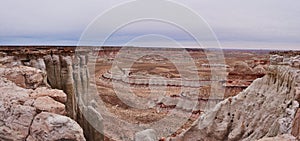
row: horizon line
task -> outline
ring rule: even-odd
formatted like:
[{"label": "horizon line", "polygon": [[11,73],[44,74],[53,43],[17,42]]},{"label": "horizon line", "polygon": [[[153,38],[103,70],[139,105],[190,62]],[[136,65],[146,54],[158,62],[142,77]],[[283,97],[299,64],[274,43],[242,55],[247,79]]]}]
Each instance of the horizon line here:
[{"label": "horizon line", "polygon": [[[31,44],[26,44],[22,45],[20,44],[12,45],[14,44],[11,44],[7,45],[0,45],[0,48],[5,47],[100,47],[109,48],[107,47],[114,48],[130,47],[133,48],[162,48],[178,49],[182,49],[181,47],[177,47],[159,46],[130,46],[112,45],[102,45],[104,46],[96,45],[79,45],[81,46],[75,45],[69,45],[63,44],[65,45],[53,44],[39,44],[41,45],[36,44],[30,45]],[[241,48],[235,47],[199,47],[191,46],[182,47],[185,49],[214,49],[231,50],[257,50],[274,51],[299,51],[296,49],[281,49],[275,48],[277,49],[263,48],[255,48],[245,47]],[[300,49],[299,50],[300,52]]]}]

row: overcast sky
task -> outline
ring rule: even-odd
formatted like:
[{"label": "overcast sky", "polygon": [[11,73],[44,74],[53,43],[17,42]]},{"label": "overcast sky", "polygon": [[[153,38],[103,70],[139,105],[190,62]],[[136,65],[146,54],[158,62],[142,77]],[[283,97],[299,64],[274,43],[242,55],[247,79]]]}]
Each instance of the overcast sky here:
[{"label": "overcast sky", "polygon": [[[240,48],[265,48],[288,49],[295,49],[300,50],[300,0],[227,0],[223,1],[217,0],[174,0],[177,2],[189,7],[203,17],[211,27],[223,47]],[[93,20],[103,12],[108,10],[114,6],[127,1],[121,0],[44,0],[1,0],[0,9],[0,45],[8,45],[23,44],[32,45],[42,45],[46,44],[55,45],[76,45],[82,33]],[[128,37],[140,35],[142,33],[160,33],[164,32],[176,41],[183,42],[190,42],[189,38],[179,32],[176,28],[152,22],[147,22],[129,26],[123,29],[110,40],[107,44],[116,45],[121,45],[127,42]],[[174,13],[175,16],[177,11],[169,11]]]}]

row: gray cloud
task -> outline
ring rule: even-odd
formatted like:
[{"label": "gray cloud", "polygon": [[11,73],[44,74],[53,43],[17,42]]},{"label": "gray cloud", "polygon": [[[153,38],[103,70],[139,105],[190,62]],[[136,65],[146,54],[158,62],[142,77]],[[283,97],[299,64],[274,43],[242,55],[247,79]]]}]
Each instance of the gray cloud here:
[{"label": "gray cloud", "polygon": [[[263,0],[246,0],[248,1],[232,0],[221,1],[213,0],[176,0],[175,2],[181,3],[189,7],[203,17],[213,29],[221,43],[233,47],[247,46],[252,45],[257,47],[262,46],[274,46],[278,45],[283,46],[289,46],[293,49],[297,49],[300,42],[300,1],[296,0]],[[2,0],[0,7],[0,44],[76,44],[81,34],[90,22],[97,16],[106,10],[110,9],[114,5],[119,4],[126,1],[118,0],[112,0],[108,1],[100,0],[89,0],[85,1],[75,0],[49,0],[47,1],[33,0],[20,1],[16,0]],[[141,33],[147,33],[150,31],[156,31],[172,35],[179,41],[185,41],[189,40],[186,36],[177,31],[173,31],[163,26],[149,24],[149,27],[145,28],[145,25],[127,29],[122,31],[112,42],[123,42],[130,36],[134,36]],[[172,11],[176,16],[176,11]]]}]

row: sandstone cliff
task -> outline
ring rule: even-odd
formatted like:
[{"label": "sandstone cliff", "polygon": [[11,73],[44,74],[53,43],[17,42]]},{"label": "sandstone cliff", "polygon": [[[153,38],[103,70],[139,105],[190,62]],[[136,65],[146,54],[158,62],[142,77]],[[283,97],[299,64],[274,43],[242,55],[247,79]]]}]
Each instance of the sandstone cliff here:
[{"label": "sandstone cliff", "polygon": [[65,102],[66,94],[59,90],[51,90],[47,88],[39,88],[35,90],[22,88],[18,86],[14,83],[4,78],[0,77],[0,140],[28,141],[61,140],[69,140],[84,141],[83,131],[79,125],[74,121],[66,116],[62,116],[65,112],[65,105],[59,102]]},{"label": "sandstone cliff", "polygon": [[[39,52],[31,56],[13,51],[14,57],[5,55],[0,60],[0,76],[6,78],[0,78],[0,140],[84,140],[82,127],[88,140],[103,140],[103,136],[94,129],[83,115],[93,114],[94,108],[90,103],[83,103],[87,105],[77,105],[81,102],[89,101],[86,96],[90,88],[89,79],[94,76],[89,76],[89,71],[87,66],[89,57],[85,54],[70,54],[47,52],[43,53]],[[282,56],[271,56],[271,65],[268,70],[263,66],[258,66],[254,68],[250,68],[244,63],[239,63],[235,66],[236,70],[243,69],[247,73],[268,73],[265,77],[256,80],[245,90],[236,96],[226,99],[218,104],[212,111],[206,111],[193,125],[193,126],[179,136],[176,140],[203,140],[207,141],[224,140],[253,140],[265,138],[261,140],[288,139],[299,139],[300,129],[299,125],[300,121],[300,112],[299,108],[300,94],[300,73],[299,69],[300,65],[299,56],[286,58]],[[165,106],[175,106],[180,109],[186,111],[198,111],[189,101],[179,97],[173,98],[163,98],[157,101]],[[136,133],[136,139],[156,139],[155,132],[147,130],[144,132]],[[101,115],[96,118],[91,120],[101,120]],[[188,86],[199,87],[193,84],[185,84]],[[50,87],[60,89],[60,90],[49,89]],[[81,126],[81,127],[74,121],[72,119],[76,120]],[[160,84],[160,82],[152,82],[155,84]],[[68,115],[71,119],[62,115]],[[139,84],[145,82],[136,82]]]},{"label": "sandstone cliff", "polygon": [[[80,73],[84,71],[81,68],[82,66],[77,67],[74,72],[72,67],[76,68],[76,63],[74,54],[68,54],[62,53],[61,55],[57,55],[50,53],[45,53],[23,52],[20,54],[11,53],[15,56],[9,56],[10,52],[1,54],[3,55],[0,59],[0,77],[8,79],[9,85],[16,85],[9,90],[5,90],[6,95],[2,96],[7,98],[2,101],[8,101],[8,104],[13,104],[7,97],[16,96],[7,91],[10,91],[14,92],[19,89],[26,94],[25,99],[20,103],[33,108],[27,107],[26,107],[18,111],[22,112],[31,113],[30,117],[23,118],[20,120],[29,120],[24,122],[40,126],[44,125],[43,128],[48,129],[42,134],[38,132],[45,129],[34,127],[29,127],[32,125],[27,124],[22,133],[22,137],[16,137],[12,140],[23,140],[27,137],[27,140],[84,140],[82,128],[73,120],[64,116],[58,116],[61,115],[67,115],[75,120],[82,116],[77,106],[76,97],[76,92],[81,93],[81,89],[87,89],[80,85],[89,84],[86,82],[82,83],[78,81],[82,81],[87,80],[88,76],[87,74],[84,78],[84,75]],[[8,134],[6,129],[3,130],[3,138],[10,138],[11,134],[18,134],[19,128],[13,128],[5,126],[4,127],[10,129]],[[84,130],[88,137],[89,136],[88,140],[93,140],[94,135],[89,134],[92,129]],[[84,127],[90,128],[88,123],[83,123],[86,119],[79,119],[79,123]],[[54,121],[64,118],[64,122],[53,122],[48,121],[48,117],[52,117]],[[2,118],[14,117],[14,112]],[[86,61],[78,64],[81,65],[86,64]],[[46,138],[46,136],[58,136],[56,137]],[[3,123],[10,122],[8,121],[3,121]],[[73,75],[76,76],[73,80]],[[11,84],[10,80],[14,82]],[[42,118],[36,118],[40,116]],[[32,112],[28,111],[31,109]],[[21,111],[27,109],[26,111]],[[34,131],[31,133],[28,132]]]},{"label": "sandstone cliff", "polygon": [[[205,141],[209,140],[213,141],[217,140],[222,141],[226,140],[231,141],[241,140],[250,141],[266,137],[272,137],[283,134],[289,134],[293,133],[293,135],[299,138],[299,122],[299,118],[294,118],[299,107],[299,99],[300,73],[299,66],[295,63],[291,63],[291,65],[271,65],[268,70],[268,74],[262,78],[256,80],[245,90],[236,96],[228,98],[216,105],[216,106],[212,111],[208,111],[199,118],[189,130],[181,135],[181,139],[187,141],[201,140]],[[277,57],[280,59],[275,59],[271,57],[272,64],[279,64],[283,61],[283,57]]]},{"label": "sandstone cliff", "polygon": [[[90,74],[87,66],[88,62],[88,54],[74,54],[72,55],[65,56],[63,55],[47,55],[43,57],[44,62],[45,60],[47,74],[49,83],[51,87],[63,90],[67,94],[67,98],[66,105],[67,115],[78,122],[81,126],[83,128],[86,139],[90,141],[94,141],[103,140],[103,135],[95,129],[92,126],[87,120],[83,113],[88,111],[88,107],[88,103],[81,103],[87,101],[86,99],[88,95],[88,90],[90,86],[89,77],[90,79],[89,73]],[[89,107],[90,109],[94,107]]]}]

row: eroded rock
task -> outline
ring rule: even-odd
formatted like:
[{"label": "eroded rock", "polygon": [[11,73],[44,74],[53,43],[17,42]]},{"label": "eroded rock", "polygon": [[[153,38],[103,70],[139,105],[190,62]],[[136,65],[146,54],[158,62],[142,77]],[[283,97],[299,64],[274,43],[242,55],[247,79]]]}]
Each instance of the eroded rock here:
[{"label": "eroded rock", "polygon": [[0,101],[0,140],[14,140],[18,141],[25,140],[28,134],[29,129],[31,125],[32,120],[36,114],[36,111],[34,107],[28,106],[24,106],[20,104],[16,103],[9,103],[4,101]]},{"label": "eroded rock", "polygon": [[81,141],[85,141],[85,139],[83,135],[83,131],[79,125],[74,121],[68,117],[52,113],[43,112],[39,114],[34,118],[32,125],[30,129],[30,133],[27,139],[27,141],[38,141],[36,140],[45,141],[51,141],[64,140]]},{"label": "eroded rock", "polygon": [[48,96],[59,102],[64,103],[66,103],[67,99],[67,95],[61,90],[54,89],[50,89],[46,87],[40,87],[36,89],[30,94],[30,97],[36,98],[46,96]]},{"label": "eroded rock", "polygon": [[253,72],[256,74],[266,74],[266,71],[264,67],[265,66],[259,65],[253,68]]},{"label": "eroded rock", "polygon": [[[47,92],[54,92],[57,90],[48,90],[45,88],[40,88],[36,90],[29,89],[25,89],[18,86],[16,84],[5,78],[0,77],[0,140],[11,140],[18,141],[31,140],[29,141],[45,140],[46,137],[50,140],[54,138],[61,140],[68,139],[82,141],[80,140],[85,140],[83,136],[82,130],[78,124],[74,121],[67,117],[54,114],[55,113],[59,113],[63,114],[65,112],[64,105],[47,96],[47,95],[54,96],[51,94],[47,94]],[[49,136],[38,137],[34,136],[36,134],[44,133],[45,128],[40,128],[42,125],[37,126],[32,124],[35,119],[39,119],[36,117],[41,117],[46,118],[47,116],[53,118],[53,122],[49,122],[49,124],[44,125],[49,129],[55,126],[55,131],[59,127],[59,132],[53,132],[49,133]],[[55,112],[53,113],[45,113],[39,114],[40,110],[44,111]],[[33,129],[35,133],[30,134]],[[42,97],[35,97],[37,96],[41,96],[46,95]],[[49,138],[51,134],[51,138]]]},{"label": "eroded rock", "polygon": [[184,140],[190,141],[199,140],[219,140],[221,141],[226,140],[230,141],[237,140],[249,141],[262,138],[263,137],[273,137],[282,134],[290,133],[292,128],[292,122],[294,119],[295,114],[300,104],[294,99],[295,97],[294,89],[297,84],[294,79],[298,74],[298,70],[289,66],[271,66],[272,73],[254,81],[248,88],[236,96],[228,98],[216,105],[216,107],[211,111],[201,116],[198,122],[196,122],[192,128],[185,133],[181,134],[184,136]]},{"label": "eroded rock", "polygon": [[277,55],[271,55],[270,58],[270,64],[273,65],[277,65],[283,62],[284,58],[283,56]]},{"label": "eroded rock", "polygon": [[65,105],[61,103],[56,101],[50,97],[49,96],[45,96],[43,97],[39,97],[34,101],[33,105],[36,109],[40,111],[44,111],[58,114],[63,115],[66,113],[65,109]]},{"label": "eroded rock", "polygon": [[19,66],[17,67],[10,67],[0,68],[0,76],[3,77],[4,77],[13,82],[17,84],[18,86],[29,89],[34,89],[41,86],[45,85],[44,80],[45,72],[43,72],[40,70],[35,68],[24,66]]},{"label": "eroded rock", "polygon": [[297,139],[300,139],[300,109],[298,109],[294,119],[291,133],[293,136],[297,137]]}]

